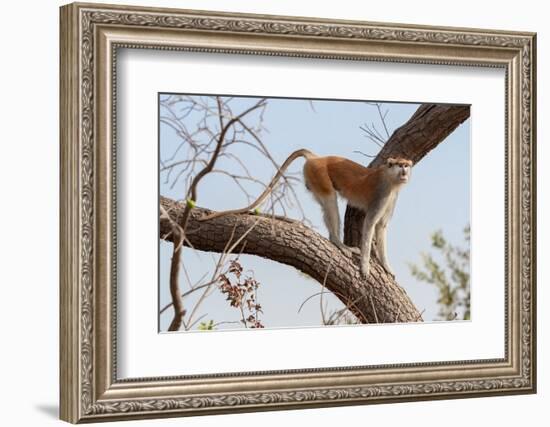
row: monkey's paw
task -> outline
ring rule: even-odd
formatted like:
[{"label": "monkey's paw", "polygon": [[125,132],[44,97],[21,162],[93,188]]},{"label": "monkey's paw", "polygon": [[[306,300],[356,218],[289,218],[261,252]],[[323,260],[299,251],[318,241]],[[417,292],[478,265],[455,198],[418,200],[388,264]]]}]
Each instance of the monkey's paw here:
[{"label": "monkey's paw", "polygon": [[[335,244],[340,251],[345,255],[348,257],[352,257],[353,254],[358,254],[360,253],[358,249],[359,248],[355,248],[349,247],[342,243],[338,244],[335,243]],[[357,250],[357,252],[354,251]]]},{"label": "monkey's paw", "polygon": [[370,273],[370,264],[368,263],[362,263],[361,266],[361,275],[363,279],[367,279],[369,277]]},{"label": "monkey's paw", "polygon": [[355,247],[347,247],[351,253],[351,254],[355,255],[359,255],[361,254],[361,250],[359,248]]},{"label": "monkey's paw", "polygon": [[390,269],[389,265],[383,265],[383,266],[389,276],[390,275],[395,281],[395,274],[391,268]]}]

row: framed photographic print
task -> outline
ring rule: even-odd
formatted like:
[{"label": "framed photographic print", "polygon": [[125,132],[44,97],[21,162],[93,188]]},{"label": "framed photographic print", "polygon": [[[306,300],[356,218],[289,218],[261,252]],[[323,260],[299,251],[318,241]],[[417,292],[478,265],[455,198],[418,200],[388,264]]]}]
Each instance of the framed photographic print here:
[{"label": "framed photographic print", "polygon": [[96,421],[509,394],[532,393],[536,390],[536,329],[535,34],[489,30],[448,28],[76,3],[61,7],[61,347],[60,352],[61,418],[72,423]]}]

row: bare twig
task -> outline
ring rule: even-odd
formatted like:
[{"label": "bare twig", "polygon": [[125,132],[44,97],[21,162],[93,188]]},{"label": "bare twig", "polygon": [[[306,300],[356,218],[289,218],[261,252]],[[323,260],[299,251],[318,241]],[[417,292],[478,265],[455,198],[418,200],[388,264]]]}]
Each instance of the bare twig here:
[{"label": "bare twig", "polygon": [[[211,285],[215,283],[216,281],[217,280],[212,280],[210,281],[200,285],[195,286],[189,290],[181,294],[181,297],[184,298],[199,290]],[[163,307],[159,312],[159,315],[163,313],[168,309],[173,306],[172,302]]]},{"label": "bare twig", "polygon": [[369,158],[375,158],[376,156],[377,155],[372,155],[364,153],[363,152],[358,150],[354,150],[353,153],[357,153]]},{"label": "bare twig", "polygon": [[332,263],[332,259],[331,259],[327,267],[323,282],[321,283],[322,288],[320,298],[320,308],[322,321],[323,325],[327,325],[327,322],[323,305],[323,295],[326,288],[326,283],[331,267]]},{"label": "bare twig", "polygon": [[[218,116],[221,130],[217,140],[215,148],[211,155],[209,160],[203,168],[193,179],[187,192],[187,203],[183,215],[181,226],[170,219],[173,226],[172,231],[174,238],[174,246],[171,263],[170,276],[170,292],[174,309],[174,316],[169,328],[170,331],[179,330],[183,322],[183,319],[186,312],[183,306],[182,296],[179,285],[179,276],[181,255],[181,251],[185,238],[185,232],[190,212],[197,197],[197,186],[204,177],[213,170],[225,140],[225,136],[234,124],[238,122],[245,116],[251,112],[265,105],[266,100],[262,99],[258,102],[224,124],[223,117],[222,104],[220,98],[216,97],[218,109]],[[170,217],[166,211],[161,211],[161,215],[167,215],[169,219]],[[196,306],[190,317],[189,322],[191,321],[192,315],[195,312]],[[180,127],[179,130],[184,133],[184,127]],[[188,201],[190,196],[192,202]],[[203,295],[208,291],[208,287]]]},{"label": "bare twig", "polygon": [[[200,171],[195,177],[192,182],[187,194],[187,197],[191,197],[192,200],[196,201],[197,197],[196,190],[198,184],[202,178],[212,170],[216,162],[224,141],[226,133],[234,123],[238,122],[247,114],[265,105],[266,101],[264,98],[237,116],[228,121],[223,127],[220,133],[216,147],[207,166]],[[223,123],[221,116],[220,118],[220,123]]]},{"label": "bare twig", "polygon": [[375,307],[371,296],[369,296],[369,298],[373,312],[375,318],[375,322],[378,323],[379,323],[379,320],[377,314],[376,309]]},{"label": "bare twig", "polygon": [[[378,113],[379,120],[384,130],[385,135],[383,135],[378,129],[375,123],[371,121],[370,125],[366,123],[359,128],[365,133],[365,136],[375,143],[378,147],[382,148],[390,137],[389,131],[386,122],[386,117],[389,110],[382,112],[382,104],[377,102],[366,102],[367,105],[375,107]],[[367,157],[377,157],[373,156],[367,155]],[[361,154],[365,154],[360,152],[359,152]]]}]

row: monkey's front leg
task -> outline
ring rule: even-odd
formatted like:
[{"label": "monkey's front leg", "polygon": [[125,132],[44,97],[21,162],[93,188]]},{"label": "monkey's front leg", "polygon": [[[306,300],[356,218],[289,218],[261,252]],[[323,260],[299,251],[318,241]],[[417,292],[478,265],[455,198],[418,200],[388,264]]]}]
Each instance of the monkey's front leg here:
[{"label": "monkey's front leg", "polygon": [[344,244],[340,239],[340,229],[341,227],[339,213],[337,203],[336,193],[331,194],[333,195],[323,198],[317,198],[322,207],[324,219],[326,225],[329,233],[329,239],[345,256],[351,257],[353,253],[352,249]]},{"label": "monkey's front leg", "polygon": [[374,221],[373,221],[366,217],[364,221],[361,245],[361,272],[364,278],[368,278],[370,271],[370,258],[372,243],[374,232]]}]

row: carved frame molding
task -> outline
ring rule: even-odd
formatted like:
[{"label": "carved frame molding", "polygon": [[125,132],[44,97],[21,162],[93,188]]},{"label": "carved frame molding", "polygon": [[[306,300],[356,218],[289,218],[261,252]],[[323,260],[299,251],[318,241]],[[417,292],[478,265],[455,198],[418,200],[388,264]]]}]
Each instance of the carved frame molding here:
[{"label": "carved frame molding", "polygon": [[[536,236],[535,129],[535,34],[471,29],[445,28],[274,16],[236,14],[89,4],[73,4],[61,7],[61,263],[60,298],[61,334],[61,419],[74,422],[205,414],[243,411],[490,395],[504,393],[534,393],[536,380],[535,301]],[[506,358],[495,360],[414,364],[373,367],[321,369],[218,375],[188,378],[146,378],[120,382],[116,377],[115,299],[116,263],[112,248],[116,248],[116,235],[113,231],[116,157],[112,147],[115,128],[116,49],[120,47],[197,51],[415,63],[504,67],[507,75],[506,104],[507,163],[506,168],[506,233],[507,249]],[[288,380],[300,385],[288,388]]]}]

